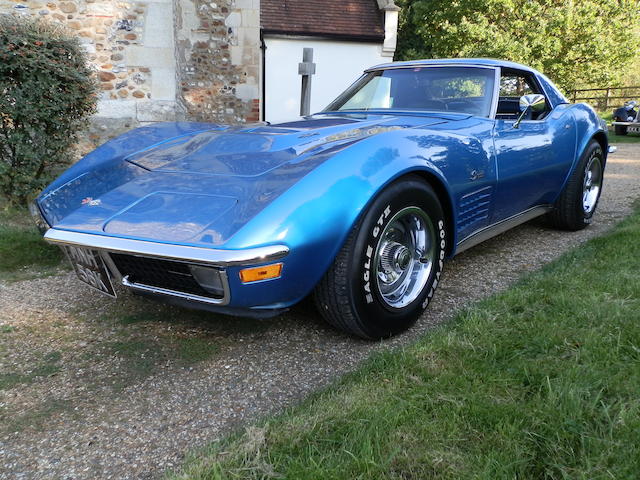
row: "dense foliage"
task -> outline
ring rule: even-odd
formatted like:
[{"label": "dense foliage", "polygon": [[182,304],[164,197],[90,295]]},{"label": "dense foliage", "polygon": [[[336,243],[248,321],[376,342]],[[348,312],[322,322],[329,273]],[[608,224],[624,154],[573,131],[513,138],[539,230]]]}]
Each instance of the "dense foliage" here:
[{"label": "dense foliage", "polygon": [[0,193],[14,204],[25,203],[33,193],[47,184],[52,178],[70,160],[70,147],[75,141],[78,130],[83,127],[88,117],[95,111],[96,99],[96,87],[83,50],[78,40],[69,35],[59,26],[43,20],[5,15],[0,15]]},{"label": "dense foliage", "polygon": [[420,0],[397,0],[402,10],[397,59],[464,57],[490,57],[510,60],[529,65],[544,72],[562,89],[566,91],[589,85],[612,86],[620,84],[629,74],[627,67],[640,50],[640,36],[636,27],[640,19],[640,0],[529,0],[524,2],[513,0],[468,0],[460,1]]}]

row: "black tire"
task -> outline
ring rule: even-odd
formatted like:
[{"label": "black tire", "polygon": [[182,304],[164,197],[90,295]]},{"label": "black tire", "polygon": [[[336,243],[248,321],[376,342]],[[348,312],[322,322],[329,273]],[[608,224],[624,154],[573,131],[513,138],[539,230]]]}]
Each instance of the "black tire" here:
[{"label": "black tire", "polygon": [[[407,176],[389,186],[375,199],[359,222],[354,227],[347,240],[331,266],[315,289],[315,301],[320,312],[327,322],[339,329],[362,338],[373,340],[387,338],[407,329],[414,323],[426,308],[434,293],[441,275],[447,242],[444,213],[437,196],[431,187],[417,176]],[[396,303],[392,305],[389,300],[397,290],[393,290],[399,283],[410,285],[398,297]],[[396,282],[386,283],[381,278],[392,278],[398,274]],[[413,227],[421,232],[412,237],[407,234]],[[424,248],[406,248],[419,242]],[[381,291],[386,285],[392,293]],[[411,243],[408,238],[422,238]]]},{"label": "black tire", "polygon": [[[556,203],[553,211],[548,214],[549,221],[557,228],[573,231],[581,230],[591,223],[602,189],[602,181],[605,163],[602,147],[597,141],[592,140],[581,156],[564,189]],[[585,206],[585,190],[588,173],[594,164],[593,162],[599,162],[600,168],[598,191],[594,193],[594,197],[590,201],[591,208],[587,210]]]},{"label": "black tire", "polygon": [[622,136],[627,135],[627,126],[619,125],[615,125],[614,128],[615,134],[618,135]]}]

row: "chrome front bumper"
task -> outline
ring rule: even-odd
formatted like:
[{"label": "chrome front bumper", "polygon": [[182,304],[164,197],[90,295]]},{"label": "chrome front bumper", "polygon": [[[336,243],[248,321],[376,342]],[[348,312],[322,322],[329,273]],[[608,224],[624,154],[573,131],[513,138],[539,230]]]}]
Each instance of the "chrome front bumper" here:
[{"label": "chrome front bumper", "polygon": [[208,264],[208,265],[221,267],[253,265],[276,260],[282,258],[288,254],[289,248],[283,245],[276,245],[238,250],[226,250],[160,243],[99,235],[67,231],[51,228],[44,234],[44,239],[49,243],[75,246],[120,253],[126,253],[166,259]]},{"label": "chrome front bumper", "polygon": [[273,261],[280,259],[287,255],[289,251],[288,247],[281,245],[276,245],[238,250],[228,250],[169,244],[92,234],[67,231],[54,228],[49,228],[43,236],[47,242],[61,246],[81,247],[99,251],[112,273],[116,274],[122,285],[128,288],[148,293],[201,303],[207,303],[217,305],[227,305],[230,301],[230,294],[227,275],[225,270],[221,270],[221,276],[224,286],[224,294],[222,298],[207,297],[145,284],[132,282],[124,272],[120,272],[108,254],[113,253],[124,254],[201,265],[223,269],[234,266],[250,266]]}]

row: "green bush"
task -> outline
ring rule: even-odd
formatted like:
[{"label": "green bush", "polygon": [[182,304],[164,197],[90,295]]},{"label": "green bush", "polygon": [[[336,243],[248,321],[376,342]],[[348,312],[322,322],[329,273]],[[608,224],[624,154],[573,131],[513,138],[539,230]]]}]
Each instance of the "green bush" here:
[{"label": "green bush", "polygon": [[55,175],[70,162],[71,147],[76,140],[78,131],[85,126],[89,116],[96,111],[96,84],[79,41],[68,33],[60,25],[31,17],[0,15],[0,193],[14,204],[24,204],[36,192],[50,182]]}]

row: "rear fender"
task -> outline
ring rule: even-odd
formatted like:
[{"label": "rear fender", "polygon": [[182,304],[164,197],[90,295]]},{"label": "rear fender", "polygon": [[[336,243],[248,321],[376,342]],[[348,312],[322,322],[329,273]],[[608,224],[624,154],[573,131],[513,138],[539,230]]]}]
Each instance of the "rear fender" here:
[{"label": "rear fender", "polygon": [[595,139],[601,144],[606,163],[606,159],[608,152],[608,130],[605,121],[601,119],[591,107],[585,104],[580,104],[573,107],[572,112],[576,121],[577,135],[578,142],[577,149],[576,162],[580,157],[592,140]]},{"label": "rear fender", "polygon": [[576,130],[576,143],[575,156],[573,159],[571,167],[568,172],[561,189],[559,191],[558,196],[563,191],[577,164],[583,153],[593,139],[596,139],[602,146],[605,164],[608,153],[608,136],[605,122],[599,117],[591,107],[585,104],[577,104],[570,107],[574,119],[574,123]]}]

